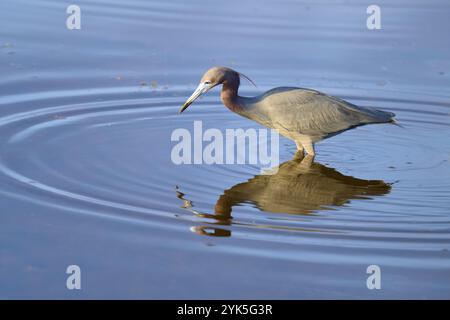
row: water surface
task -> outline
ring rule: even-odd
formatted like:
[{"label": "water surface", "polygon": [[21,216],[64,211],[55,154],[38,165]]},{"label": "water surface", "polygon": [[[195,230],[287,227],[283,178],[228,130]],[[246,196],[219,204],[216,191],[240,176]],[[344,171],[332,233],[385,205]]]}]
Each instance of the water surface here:
[{"label": "water surface", "polygon": [[[450,298],[450,90],[450,42],[448,38],[450,6],[447,1],[381,1],[383,29],[373,31],[366,29],[366,3],[359,1],[225,1],[78,1],[82,11],[82,29],[70,31],[65,28],[65,2],[11,0],[0,3],[0,249],[0,298],[352,298]],[[317,89],[358,104],[395,112],[402,126],[376,125],[358,128],[319,143],[314,163],[294,157],[295,145],[282,137],[280,167],[276,175],[261,175],[258,165],[175,165],[171,160],[171,133],[178,128],[192,129],[194,120],[202,120],[204,128],[260,128],[255,124],[230,112],[221,105],[216,89],[179,116],[177,110],[194,89],[203,71],[214,65],[226,65],[245,73],[259,85],[256,89],[244,82],[241,91],[243,95],[255,95],[276,86],[297,86]],[[82,269],[82,291],[67,291],[65,268],[74,263]],[[368,290],[366,268],[374,263],[382,269],[382,290]]]}]

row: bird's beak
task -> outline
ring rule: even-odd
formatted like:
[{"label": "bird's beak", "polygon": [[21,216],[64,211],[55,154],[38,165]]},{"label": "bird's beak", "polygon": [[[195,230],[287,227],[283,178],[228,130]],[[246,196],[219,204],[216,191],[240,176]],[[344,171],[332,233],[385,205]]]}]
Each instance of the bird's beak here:
[{"label": "bird's beak", "polygon": [[200,83],[199,85],[194,92],[187,100],[179,111],[179,113],[181,113],[191,104],[203,93],[207,92],[211,87],[209,83]]}]

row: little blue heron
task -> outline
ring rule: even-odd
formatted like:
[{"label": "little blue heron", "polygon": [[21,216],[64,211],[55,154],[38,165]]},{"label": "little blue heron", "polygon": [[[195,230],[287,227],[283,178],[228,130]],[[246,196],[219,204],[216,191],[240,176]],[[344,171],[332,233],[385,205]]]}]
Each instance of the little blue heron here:
[{"label": "little blue heron", "polygon": [[306,151],[310,156],[315,156],[314,143],[333,136],[358,126],[375,123],[396,123],[393,118],[396,114],[371,108],[357,106],[339,98],[330,96],[315,90],[293,87],[277,87],[255,97],[242,97],[237,94],[240,83],[240,76],[244,77],[253,83],[249,78],[238,72],[226,67],[213,67],[204,74],[196,90],[187,100],[180,110],[180,114],[201,95],[216,86],[222,84],[221,99],[224,105],[233,112],[255,121],[264,126],[274,129],[282,135],[294,141],[299,152]]}]

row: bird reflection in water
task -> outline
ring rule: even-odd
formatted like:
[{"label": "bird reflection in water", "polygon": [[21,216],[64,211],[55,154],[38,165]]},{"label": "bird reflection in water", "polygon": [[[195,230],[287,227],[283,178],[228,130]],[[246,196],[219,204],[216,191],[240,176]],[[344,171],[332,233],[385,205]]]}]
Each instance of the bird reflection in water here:
[{"label": "bird reflection in water", "polygon": [[353,199],[367,199],[388,194],[392,185],[380,180],[366,180],[344,175],[333,169],[313,161],[313,157],[308,155],[304,157],[297,155],[294,159],[281,164],[275,175],[257,175],[245,182],[236,185],[224,191],[215,204],[215,214],[200,213],[194,209],[191,201],[186,199],[184,194],[177,190],[178,198],[184,201],[183,207],[190,210],[199,217],[213,219],[215,222],[204,225],[192,227],[192,231],[202,235],[215,236],[231,236],[231,231],[220,226],[230,226],[232,222],[232,207],[245,203],[250,203],[260,210],[265,212],[301,215],[309,215],[324,209],[331,209],[335,206],[341,206]]}]

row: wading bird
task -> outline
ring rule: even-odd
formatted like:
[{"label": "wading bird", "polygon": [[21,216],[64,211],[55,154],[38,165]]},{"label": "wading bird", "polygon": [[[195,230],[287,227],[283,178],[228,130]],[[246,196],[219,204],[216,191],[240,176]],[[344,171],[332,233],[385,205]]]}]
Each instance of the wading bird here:
[{"label": "wading bird", "polygon": [[274,129],[282,135],[294,141],[300,153],[305,149],[309,155],[315,156],[314,143],[333,136],[358,126],[375,123],[394,123],[395,114],[371,108],[357,106],[338,98],[330,96],[315,90],[292,87],[280,87],[272,89],[256,97],[242,97],[238,95],[238,91],[241,76],[253,83],[249,78],[238,72],[226,67],[213,67],[204,74],[197,88],[180,109],[180,114],[201,95],[216,86],[222,84],[221,99],[224,105],[233,112],[257,122],[262,125]]}]

